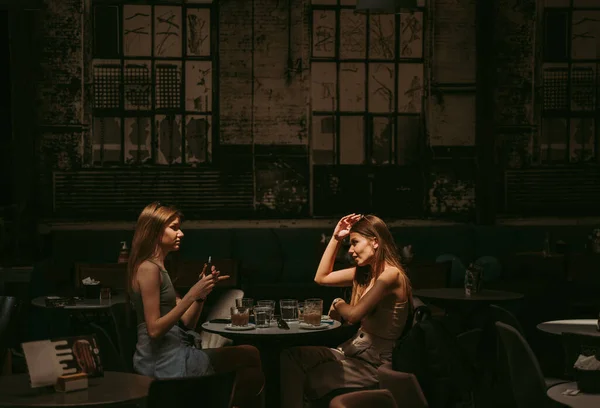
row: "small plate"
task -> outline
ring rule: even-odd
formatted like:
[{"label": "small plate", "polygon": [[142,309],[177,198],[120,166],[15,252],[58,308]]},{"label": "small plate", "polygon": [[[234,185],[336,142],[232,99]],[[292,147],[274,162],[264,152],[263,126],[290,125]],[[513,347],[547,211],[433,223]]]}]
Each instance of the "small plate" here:
[{"label": "small plate", "polygon": [[322,330],[327,328],[331,326],[330,325],[326,323],[322,323],[318,326],[315,326],[304,323],[299,323],[299,327],[306,330]]},{"label": "small plate", "polygon": [[333,323],[334,320],[332,319],[327,315],[322,315],[321,320],[321,322],[332,323]]},{"label": "small plate", "polygon": [[255,324],[249,323],[248,326],[232,326],[231,324],[227,324],[225,327],[226,330],[237,331],[244,331],[251,330],[255,329]]}]

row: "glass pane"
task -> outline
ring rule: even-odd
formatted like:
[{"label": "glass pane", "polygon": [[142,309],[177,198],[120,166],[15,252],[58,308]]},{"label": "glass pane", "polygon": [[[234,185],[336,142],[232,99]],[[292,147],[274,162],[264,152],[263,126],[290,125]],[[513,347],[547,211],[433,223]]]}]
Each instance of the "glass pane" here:
[{"label": "glass pane", "polygon": [[394,89],[395,64],[379,63],[371,63],[369,66],[369,90],[369,112],[389,113],[394,111],[394,98],[395,94]]},{"label": "glass pane", "polygon": [[568,108],[567,98],[568,80],[568,68],[566,64],[544,64],[543,71],[543,110],[563,110]]},{"label": "glass pane", "polygon": [[210,112],[212,105],[212,61],[186,61],[185,102],[185,109],[188,111],[197,111]]},{"label": "glass pane", "polygon": [[93,122],[92,147],[92,157],[94,164],[113,163],[121,163],[121,119],[114,117],[94,117]]},{"label": "glass pane", "polygon": [[210,9],[206,8],[188,8],[187,11],[186,21],[187,25],[187,55],[194,56],[210,56],[210,45],[211,41],[210,34]]},{"label": "glass pane", "polygon": [[123,34],[124,52],[125,56],[151,56],[151,7],[142,5],[123,5]]},{"label": "glass pane", "polygon": [[401,21],[400,34],[400,58],[423,58],[423,12],[415,12],[413,13],[401,13],[400,16]]},{"label": "glass pane", "polygon": [[371,15],[370,18],[370,28],[369,51],[369,58],[374,59],[393,59],[395,56],[395,14]]},{"label": "glass pane", "polygon": [[181,115],[155,115],[155,126],[157,145],[158,147],[156,161],[157,164],[166,164],[181,163],[181,146],[182,142],[181,125]]},{"label": "glass pane", "polygon": [[125,164],[141,164],[151,162],[152,143],[151,142],[151,117],[141,117],[128,117],[124,119],[125,127],[124,149]]},{"label": "glass pane", "polygon": [[566,61],[568,58],[568,47],[570,40],[568,37],[569,23],[570,25],[568,12],[563,10],[547,10],[544,17],[543,30],[544,28],[543,45],[544,60],[549,62],[554,61]]},{"label": "glass pane", "polygon": [[313,164],[335,164],[335,116],[313,116],[312,123],[312,150]]},{"label": "glass pane", "polygon": [[117,108],[121,107],[121,68],[120,61],[106,60],[93,60],[94,86],[94,108]]},{"label": "glass pane", "polygon": [[365,111],[365,63],[340,63],[340,111]]},{"label": "glass pane", "polygon": [[181,57],[181,7],[177,6],[155,6],[154,12],[155,14],[154,38],[155,44],[154,52],[157,57]]},{"label": "glass pane", "polygon": [[[573,11],[572,16],[572,59],[594,59],[599,58],[598,51],[600,51],[600,10],[596,11],[584,10],[586,11]],[[600,2],[596,5],[600,7]]]},{"label": "glass pane", "polygon": [[343,59],[353,59],[351,58],[361,59],[366,57],[365,49],[366,47],[366,16],[362,14],[355,14],[352,9],[342,9],[340,13],[340,58]]},{"label": "glass pane", "polygon": [[422,108],[423,86],[423,64],[402,63],[398,65],[398,112],[417,113],[421,112]]},{"label": "glass pane", "polygon": [[567,126],[566,118],[543,118],[542,127],[541,158],[543,162],[564,162],[566,158]]},{"label": "glass pane", "polygon": [[392,147],[391,142],[393,131],[393,117],[372,117],[371,137],[372,143],[371,164],[383,165],[384,164],[391,164]]},{"label": "glass pane", "polygon": [[186,140],[186,163],[210,162],[211,160],[212,143],[211,130],[211,116],[195,115],[186,117],[186,126],[185,130]]},{"label": "glass pane", "polygon": [[419,161],[419,140],[421,133],[421,116],[398,116],[397,121],[397,144],[396,149],[397,165],[410,165]]},{"label": "glass pane", "polygon": [[179,109],[181,106],[181,62],[157,62],[155,68],[156,72],[155,76],[156,84],[156,98],[155,105],[157,109]]},{"label": "glass pane", "polygon": [[312,45],[312,57],[335,57],[335,42],[336,24],[335,11],[331,10],[313,10]]},{"label": "glass pane", "polygon": [[126,62],[124,74],[125,109],[132,110],[151,110],[151,61],[137,61],[133,62],[129,62]]},{"label": "glass pane", "polygon": [[571,109],[579,111],[592,111],[595,107],[595,101],[596,83],[595,79],[596,75],[595,71],[596,67],[595,64],[573,64],[571,72]]},{"label": "glass pane", "polygon": [[364,120],[363,116],[344,116],[340,118],[340,164],[364,164],[365,160],[364,137]]},{"label": "glass pane", "polygon": [[312,106],[313,111],[336,111],[336,63],[321,63],[313,62],[311,66],[311,84]]},{"label": "glass pane", "polygon": [[118,6],[103,6],[94,6],[93,43],[94,43],[93,52],[94,57],[99,58],[116,58],[120,55],[119,38],[119,10]]},{"label": "glass pane", "polygon": [[594,119],[590,118],[571,118],[570,137],[570,141],[569,145],[570,149],[570,161],[573,162],[589,161],[595,159],[595,138]]}]

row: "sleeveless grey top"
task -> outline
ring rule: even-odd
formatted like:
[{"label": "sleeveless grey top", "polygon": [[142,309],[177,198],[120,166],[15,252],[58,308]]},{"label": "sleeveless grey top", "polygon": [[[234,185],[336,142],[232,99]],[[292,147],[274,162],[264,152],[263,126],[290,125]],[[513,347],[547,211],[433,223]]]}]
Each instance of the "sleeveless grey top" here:
[{"label": "sleeveless grey top", "polygon": [[[161,317],[163,316],[173,309],[176,305],[176,293],[168,272],[153,261],[147,260],[150,262],[158,266],[160,270],[161,278],[162,282],[160,288],[160,299],[159,304]],[[143,303],[141,293],[133,291],[132,294],[132,300],[135,307],[138,325],[145,322]]]}]

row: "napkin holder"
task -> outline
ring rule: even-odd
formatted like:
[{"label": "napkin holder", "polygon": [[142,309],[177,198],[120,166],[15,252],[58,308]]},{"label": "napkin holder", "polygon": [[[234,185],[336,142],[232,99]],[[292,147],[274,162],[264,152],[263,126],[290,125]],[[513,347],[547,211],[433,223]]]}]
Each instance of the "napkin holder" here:
[{"label": "napkin holder", "polygon": [[88,388],[88,377],[86,373],[76,373],[78,374],[63,375],[59,376],[55,385],[55,390],[58,392],[69,392]]}]

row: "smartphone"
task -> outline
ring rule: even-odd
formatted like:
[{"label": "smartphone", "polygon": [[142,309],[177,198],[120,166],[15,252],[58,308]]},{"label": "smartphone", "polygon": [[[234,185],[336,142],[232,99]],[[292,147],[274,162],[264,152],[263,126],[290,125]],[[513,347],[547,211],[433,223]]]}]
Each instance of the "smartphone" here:
[{"label": "smartphone", "polygon": [[212,273],[212,256],[209,256],[207,262],[207,266],[206,268],[205,275],[208,275]]}]

